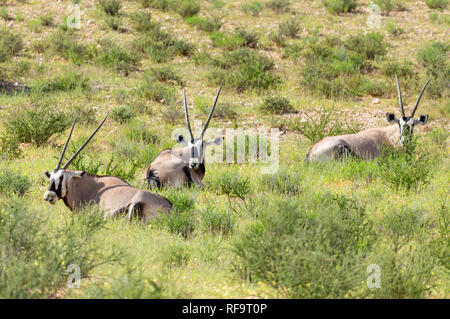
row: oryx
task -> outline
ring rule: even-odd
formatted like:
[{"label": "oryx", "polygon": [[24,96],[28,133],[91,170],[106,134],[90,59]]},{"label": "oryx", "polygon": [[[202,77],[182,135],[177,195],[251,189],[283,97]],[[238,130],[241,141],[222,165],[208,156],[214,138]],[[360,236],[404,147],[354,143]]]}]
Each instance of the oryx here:
[{"label": "oryx", "polygon": [[370,128],[354,134],[343,135],[326,137],[312,146],[306,156],[306,160],[317,161],[335,159],[348,156],[352,156],[364,159],[372,159],[378,157],[380,153],[382,144],[392,148],[402,146],[410,140],[412,136],[414,127],[417,123],[424,125],[428,119],[428,115],[421,115],[418,119],[414,119],[414,115],[417,109],[422,96],[430,80],[427,81],[417,98],[416,103],[410,116],[406,116],[404,109],[401,90],[397,76],[396,77],[399,103],[401,114],[400,120],[392,113],[386,113],[387,120],[390,124],[394,122],[397,124],[391,126],[375,128]]},{"label": "oryx", "polygon": [[199,138],[194,138],[190,124],[186,96],[186,92],[184,89],[184,105],[186,125],[190,136],[188,141],[182,134],[177,134],[176,139],[178,143],[186,146],[179,148],[169,148],[160,152],[148,168],[143,179],[149,183],[150,187],[172,186],[179,187],[187,184],[189,186],[193,184],[200,187],[205,173],[205,147],[212,145],[221,145],[224,138],[220,137],[207,141],[203,139],[205,133],[207,129],[217,103],[222,88],[222,84],[218,91],[206,122]]},{"label": "oryx", "polygon": [[170,211],[172,205],[170,201],[160,195],[137,189],[127,183],[119,178],[111,176],[100,176],[89,174],[84,171],[72,171],[67,169],[71,163],[89,142],[104,123],[108,116],[105,118],[87,140],[68,161],[61,169],[61,164],[75,125],[76,119],[74,121],[56,167],[52,172],[45,171],[45,175],[50,179],[50,185],[44,195],[43,199],[53,205],[60,199],[73,211],[81,210],[82,206],[96,204],[105,212],[105,217],[111,217],[122,212],[127,213],[128,219],[131,219],[135,213],[146,221],[151,217],[160,213],[166,213]]}]

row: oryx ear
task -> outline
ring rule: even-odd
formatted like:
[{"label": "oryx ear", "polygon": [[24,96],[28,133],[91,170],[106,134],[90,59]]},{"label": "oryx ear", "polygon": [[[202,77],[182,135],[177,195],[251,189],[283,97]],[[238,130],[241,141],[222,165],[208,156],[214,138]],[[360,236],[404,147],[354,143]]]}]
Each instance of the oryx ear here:
[{"label": "oryx ear", "polygon": [[73,177],[78,178],[79,178],[83,177],[86,173],[86,171],[77,171],[73,172]]},{"label": "oryx ear", "polygon": [[223,137],[219,136],[221,137],[217,137],[214,139],[210,140],[206,142],[206,146],[213,145],[217,145],[217,146],[222,144],[223,140]]},{"label": "oryx ear", "polygon": [[187,142],[182,134],[177,134],[176,137],[176,141],[180,144],[187,144]]},{"label": "oryx ear", "polygon": [[50,178],[51,175],[50,174],[48,171],[45,171],[44,173],[48,179],[49,178]]},{"label": "oryx ear", "polygon": [[421,115],[418,120],[415,120],[415,124],[422,124],[422,125],[426,124],[426,123],[428,119],[428,115]]},{"label": "oryx ear", "polygon": [[390,123],[394,122],[398,123],[399,121],[396,117],[394,113],[388,113],[390,112],[386,113],[386,117],[388,122]]}]

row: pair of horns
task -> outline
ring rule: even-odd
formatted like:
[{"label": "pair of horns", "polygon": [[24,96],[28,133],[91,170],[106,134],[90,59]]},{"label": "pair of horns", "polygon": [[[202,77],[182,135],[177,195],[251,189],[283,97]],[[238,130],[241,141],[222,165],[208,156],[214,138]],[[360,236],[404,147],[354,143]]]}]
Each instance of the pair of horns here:
[{"label": "pair of horns", "polygon": [[[201,134],[201,138],[203,138],[203,136],[208,127],[209,123],[211,119],[219,97],[222,88],[223,82],[220,86],[214,101],[214,103],[210,112],[207,120],[204,126]],[[195,139],[194,138],[191,128],[189,118],[187,103],[186,95],[186,91],[184,88],[184,107],[185,111],[186,123],[190,135],[191,141]]]},{"label": "pair of horns", "polygon": [[[406,117],[404,109],[404,107],[402,99],[402,95],[399,82],[397,75],[395,75],[396,79],[397,86],[398,92],[399,103],[402,116],[402,117]],[[428,79],[428,80],[421,91],[418,97],[415,105],[413,110],[411,114],[411,117],[414,117],[414,115],[417,109],[422,96],[427,86],[430,81],[430,79]]]},{"label": "pair of horns", "polygon": [[[99,125],[86,141],[84,143],[69,160],[64,166],[63,169],[66,169],[71,163],[85,147],[99,130],[106,120],[108,118],[109,114],[108,114]],[[63,158],[71,137],[73,131],[77,120],[77,118],[74,119],[70,132],[63,149],[61,154],[57,165],[56,170],[60,169]]]}]

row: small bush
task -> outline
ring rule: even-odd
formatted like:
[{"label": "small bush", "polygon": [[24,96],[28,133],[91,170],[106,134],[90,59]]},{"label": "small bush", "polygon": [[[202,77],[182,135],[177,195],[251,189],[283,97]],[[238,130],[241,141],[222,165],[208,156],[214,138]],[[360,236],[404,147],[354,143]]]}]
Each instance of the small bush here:
[{"label": "small bush", "polygon": [[15,195],[22,196],[28,191],[31,186],[31,183],[27,176],[22,175],[9,170],[5,170],[0,173],[0,194],[6,195],[6,196],[14,194]]},{"label": "small bush", "polygon": [[240,48],[228,53],[229,52],[224,53],[220,58],[212,60],[211,62],[215,67],[208,75],[208,77],[212,83],[216,85],[222,82],[225,84],[235,88],[239,92],[249,89],[255,89],[259,90],[266,89],[277,86],[281,81],[279,77],[269,72],[274,68],[274,63],[271,59],[248,48]]},{"label": "small bush", "polygon": [[401,35],[404,31],[401,27],[397,26],[394,22],[390,21],[388,21],[386,27],[389,34],[396,36]]},{"label": "small bush", "polygon": [[264,211],[260,220],[252,224],[236,237],[233,243],[233,252],[239,257],[238,263],[246,268],[252,277],[265,283],[278,290],[284,296],[288,298],[339,298],[348,297],[354,291],[358,290],[366,270],[361,265],[365,255],[372,246],[374,235],[364,207],[351,198],[327,194],[317,196],[305,195],[298,201],[286,200],[273,202]]},{"label": "small bush", "polygon": [[280,168],[276,174],[262,175],[261,180],[261,184],[264,191],[289,195],[299,195],[302,191],[302,187],[301,183],[302,177],[298,173],[292,172],[288,169],[284,168]]},{"label": "small bush", "polygon": [[355,11],[358,5],[357,0],[322,0],[323,5],[326,7],[329,13],[334,14],[347,13]]},{"label": "small bush", "polygon": [[388,60],[383,63],[381,67],[381,70],[384,75],[394,78],[396,74],[399,78],[406,79],[410,79],[416,77],[416,73],[413,66],[412,62],[411,62],[407,60],[402,61],[394,60]]},{"label": "small bush", "polygon": [[131,16],[133,22],[135,27],[136,31],[140,32],[144,32],[149,31],[155,28],[155,24],[152,22],[152,18],[151,13],[147,12],[142,12],[140,11]]},{"label": "small bush", "polygon": [[154,8],[160,10],[164,10],[162,11],[168,10],[169,6],[169,1],[171,0],[140,0],[141,3],[144,8]]},{"label": "small bush", "polygon": [[202,221],[202,226],[205,231],[210,232],[216,234],[228,235],[228,234],[232,233],[235,227],[235,220],[234,216],[230,214],[225,210],[217,208],[211,205],[207,205],[209,206],[203,211],[201,215]]},{"label": "small bush", "polygon": [[89,79],[78,73],[74,71],[68,71],[59,76],[51,79],[38,81],[35,86],[35,90],[45,92],[71,91],[78,89],[85,91],[89,90]]},{"label": "small bush", "polygon": [[279,24],[279,33],[282,37],[283,36],[291,38],[295,38],[298,37],[298,33],[300,32],[300,26],[298,21],[294,18],[295,19],[291,19]]},{"label": "small bush", "polygon": [[161,103],[165,105],[169,105],[173,104],[176,100],[175,90],[171,87],[162,83],[153,80],[153,77],[148,75],[144,78],[144,82],[136,89],[136,94],[141,97],[155,102]]},{"label": "small bush", "polygon": [[66,130],[70,124],[69,120],[64,113],[57,111],[54,107],[47,104],[40,104],[12,109],[9,113],[5,115],[4,120],[5,136],[9,136],[13,140],[23,143],[31,143],[37,146],[40,146],[46,143],[53,136],[55,138]]},{"label": "small bush", "polygon": [[45,26],[49,27],[54,25],[54,18],[53,14],[49,13],[47,14],[42,15],[38,18],[40,19],[43,26]]},{"label": "small bush", "polygon": [[377,162],[379,169],[377,174],[385,185],[394,190],[404,190],[409,191],[415,188],[418,188],[427,184],[433,174],[432,169],[433,158],[430,153],[422,150],[418,151],[418,146],[417,137],[412,137],[414,138],[400,149],[394,149],[386,147],[382,149],[381,155],[378,157]]},{"label": "small bush", "polygon": [[118,16],[121,8],[122,8],[122,5],[120,0],[99,0],[99,2],[98,2],[101,8],[107,15],[114,16]]},{"label": "small bush", "polygon": [[0,31],[0,62],[4,62],[11,57],[17,55],[23,48],[22,36],[11,33],[8,29],[2,28]]},{"label": "small bush", "polygon": [[76,40],[73,32],[69,31],[58,30],[50,35],[45,41],[44,45],[49,47],[56,53],[65,58],[71,60],[73,64],[79,65],[83,63],[92,58],[96,53],[94,48],[81,44]]},{"label": "small bush", "polygon": [[447,53],[449,50],[450,46],[442,42],[434,42],[429,45],[422,48],[418,51],[417,56],[418,61],[424,66],[433,71],[444,68],[447,63]]},{"label": "small bush", "polygon": [[294,129],[299,132],[308,139],[311,143],[315,143],[327,136],[333,136],[337,135],[357,133],[361,130],[361,125],[354,123],[348,124],[344,124],[337,118],[333,112],[329,110],[325,110],[316,115],[316,118],[307,115],[307,120],[303,122],[298,122],[294,125]]},{"label": "small bush", "polygon": [[263,6],[261,2],[257,1],[253,1],[251,2],[247,2],[243,5],[241,6],[241,10],[247,14],[251,14],[253,16],[259,16],[262,10],[263,10]]},{"label": "small bush", "polygon": [[97,57],[96,58],[96,62],[105,67],[111,68],[126,75],[135,69],[139,61],[139,59],[136,54],[117,45],[113,41],[109,39],[104,39],[100,41],[102,48]]},{"label": "small bush", "polygon": [[184,82],[179,74],[174,70],[172,66],[166,65],[167,66],[154,67],[149,70],[149,76],[157,80],[157,81],[181,85],[179,86],[184,86]]},{"label": "small bush", "polygon": [[386,46],[383,35],[377,32],[371,32],[366,34],[360,33],[354,36],[349,36],[345,42],[346,47],[355,51],[360,54],[367,59],[372,60],[379,56],[384,56],[386,53]]},{"label": "small bush", "polygon": [[286,12],[290,9],[289,8],[291,1],[289,0],[268,0],[265,5],[269,8],[277,12],[278,13]]},{"label": "small bush", "polygon": [[196,227],[196,222],[194,216],[189,212],[175,210],[168,214],[162,214],[156,217],[152,222],[158,226],[162,227],[166,229],[171,233],[175,235],[180,235],[185,238],[187,238],[192,235]]},{"label": "small bush", "polygon": [[201,6],[200,8],[200,3],[196,0],[172,0],[170,3],[171,8],[178,13],[181,17],[185,18],[193,16],[199,13]]},{"label": "small bush", "polygon": [[108,27],[112,30],[117,31],[119,30],[122,22],[120,18],[121,17],[117,17],[111,16],[113,17],[106,17],[105,22],[107,26]]},{"label": "small bush", "polygon": [[440,9],[442,10],[446,8],[448,4],[448,0],[426,0],[426,5],[431,9]]},{"label": "small bush", "polygon": [[295,112],[293,107],[287,98],[279,96],[269,96],[265,98],[263,103],[260,107],[261,111],[265,114],[269,113],[270,114],[280,114],[291,113]]},{"label": "small bush", "polygon": [[218,31],[221,27],[223,23],[222,23],[220,18],[216,17],[212,18],[206,17],[202,17],[195,15],[185,19],[186,23],[192,26],[194,26],[203,31],[208,32],[213,32]]},{"label": "small bush", "polygon": [[6,9],[8,8],[2,7],[0,9],[0,16],[3,20],[8,21],[12,19],[11,15],[10,17],[8,10]]},{"label": "small bush", "polygon": [[0,243],[2,247],[2,266],[0,270],[0,298],[49,298],[66,285],[68,271],[72,271],[69,266],[73,264],[78,266],[81,271],[81,278],[86,277],[90,271],[99,265],[112,263],[121,259],[121,255],[114,250],[107,252],[103,251],[95,238],[99,231],[104,227],[105,223],[102,212],[90,209],[80,214],[71,214],[68,220],[58,223],[52,227],[48,221],[41,216],[51,215],[51,211],[42,214],[31,209],[29,203],[23,200],[9,198],[5,201],[0,200]]},{"label": "small bush", "polygon": [[237,175],[222,175],[218,180],[211,184],[211,187],[216,190],[218,194],[227,196],[229,200],[236,198],[241,200],[245,202],[247,197],[251,192],[250,182],[248,178],[242,178]]},{"label": "small bush", "polygon": [[134,112],[129,108],[125,106],[117,106],[119,107],[114,107],[111,111],[111,118],[116,121],[122,124],[136,117],[136,113]]},{"label": "small bush", "polygon": [[169,267],[179,266],[183,266],[187,264],[191,257],[191,252],[189,248],[184,244],[175,242],[163,248],[163,260],[165,265]]}]

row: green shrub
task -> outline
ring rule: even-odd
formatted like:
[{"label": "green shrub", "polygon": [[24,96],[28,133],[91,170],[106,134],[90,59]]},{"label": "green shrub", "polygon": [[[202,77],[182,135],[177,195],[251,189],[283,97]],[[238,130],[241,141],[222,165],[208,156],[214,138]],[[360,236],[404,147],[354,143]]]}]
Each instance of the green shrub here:
[{"label": "green shrub", "polygon": [[216,85],[224,82],[225,85],[233,87],[239,92],[249,89],[254,89],[259,90],[271,88],[277,86],[281,81],[279,77],[269,72],[274,68],[274,63],[271,59],[248,48],[240,48],[230,52],[226,52],[220,57],[211,61],[211,63],[216,67],[208,75],[209,80]]},{"label": "green shrub", "polygon": [[174,39],[170,33],[163,31],[159,25],[155,25],[153,28],[142,34],[132,42],[132,49],[145,56],[150,56],[154,62],[160,63],[169,61],[173,59],[175,55],[180,55],[191,56],[195,51],[195,47],[191,44],[182,40]]},{"label": "green shrub", "polygon": [[144,32],[149,31],[155,28],[155,24],[152,22],[152,18],[151,13],[147,12],[143,12],[139,11],[131,16],[133,22],[135,27],[136,31],[140,32]]},{"label": "green shrub", "polygon": [[241,10],[247,14],[251,14],[253,16],[259,16],[261,12],[263,9],[263,5],[258,1],[254,1],[250,2],[247,2],[241,6]]},{"label": "green shrub", "polygon": [[99,5],[104,12],[108,15],[113,16],[117,16],[120,14],[120,10],[122,7],[121,1],[119,0],[99,0]]},{"label": "green shrub", "polygon": [[403,33],[405,31],[400,27],[395,24],[395,23],[390,20],[389,20],[386,25],[386,26],[388,33],[392,35],[397,36]]},{"label": "green shrub", "polygon": [[11,15],[10,17],[8,10],[6,9],[8,8],[2,7],[0,9],[0,16],[3,20],[8,21],[12,19]]},{"label": "green shrub", "polygon": [[262,175],[261,180],[262,191],[266,191],[276,193],[285,194],[291,196],[295,195],[295,196],[299,195],[302,191],[302,187],[301,183],[302,177],[297,173],[285,168],[281,168],[274,174]]},{"label": "green shrub", "polygon": [[23,48],[22,36],[11,33],[8,29],[2,28],[0,31],[0,62],[4,62],[11,57],[17,55]]},{"label": "green shrub", "polygon": [[64,287],[67,282],[68,271],[72,271],[68,266],[75,265],[79,267],[82,278],[87,276],[91,270],[101,264],[105,264],[120,260],[121,256],[114,250],[107,252],[100,248],[99,242],[95,239],[97,234],[104,226],[105,222],[102,214],[98,211],[88,210],[81,214],[71,214],[68,219],[51,227],[49,222],[41,216],[45,215],[31,209],[29,203],[22,200],[9,198],[5,200],[0,200],[0,242],[2,249],[0,275],[0,298],[48,298]]},{"label": "green shrub", "polygon": [[173,125],[180,121],[180,120],[184,118],[184,113],[182,107],[181,109],[179,105],[172,103],[170,103],[165,105],[161,109],[160,107],[159,114],[163,122],[167,124],[171,124]]},{"label": "green shrub", "polygon": [[96,58],[96,62],[102,66],[111,68],[119,72],[123,72],[126,76],[135,69],[139,61],[138,57],[135,53],[130,50],[127,50],[115,44],[112,40],[108,39],[104,39],[100,41],[101,49],[97,57]]},{"label": "green shrub", "polygon": [[285,12],[289,10],[289,8],[291,1],[289,0],[269,0],[265,3],[266,7],[267,7],[279,13]]},{"label": "green shrub", "polygon": [[247,178],[241,178],[240,176],[227,174],[220,177],[218,180],[211,183],[210,187],[218,192],[218,194],[227,196],[228,199],[236,198],[241,200],[241,201],[245,202],[247,197],[251,192],[250,180]]},{"label": "green shrub", "polygon": [[377,32],[371,32],[366,34],[360,33],[354,36],[349,36],[345,42],[347,48],[355,51],[360,54],[367,59],[372,60],[379,56],[384,56],[386,53],[386,48],[387,44],[385,43],[383,35]]},{"label": "green shrub", "polygon": [[181,17],[185,18],[193,16],[199,13],[201,6],[200,8],[200,3],[196,0],[171,0],[169,4],[172,10],[176,11]]},{"label": "green shrub", "polygon": [[156,79],[157,81],[181,85],[179,86],[184,86],[184,82],[180,75],[176,72],[175,71],[172,66],[168,65],[163,66],[155,67],[154,67],[149,70],[149,77],[152,78]]},{"label": "green shrub", "polygon": [[413,78],[417,76],[416,71],[415,73],[413,65],[410,61],[406,60],[401,61],[397,60],[389,60],[382,63],[381,69],[382,73],[387,76],[393,78],[394,78],[396,74],[399,78],[404,79],[409,79]]},{"label": "green shrub", "polygon": [[203,31],[208,32],[214,32],[219,30],[223,24],[220,18],[216,17],[212,18],[207,17],[203,17],[196,15],[184,19],[186,23],[192,26],[194,26]]},{"label": "green shrub", "polygon": [[404,190],[409,191],[413,189],[421,187],[427,184],[433,174],[432,167],[433,159],[430,153],[424,150],[419,150],[418,145],[417,138],[413,137],[411,141],[407,143],[400,149],[394,149],[387,147],[383,148],[381,154],[377,159],[377,163],[379,168],[377,175],[385,185],[394,190]]},{"label": "green shrub", "polygon": [[326,7],[329,13],[334,14],[346,13],[355,11],[358,5],[357,0],[322,0],[322,4]]},{"label": "green shrub", "polygon": [[354,123],[349,123],[345,124],[330,110],[325,110],[313,116],[307,115],[307,120],[303,122],[296,122],[296,124],[293,128],[307,138],[310,142],[314,144],[322,139],[327,136],[333,136],[337,135],[357,133],[361,130],[361,125]]},{"label": "green shrub", "polygon": [[162,227],[166,229],[171,233],[175,235],[179,235],[185,238],[190,237],[194,231],[196,227],[196,221],[194,217],[190,212],[174,210],[169,214],[162,214],[158,216],[153,220],[151,222],[158,226]]},{"label": "green shrub", "polygon": [[47,104],[39,104],[37,105],[25,106],[14,108],[3,118],[5,131],[4,136],[8,136],[13,140],[23,143],[31,143],[37,146],[40,146],[46,143],[53,136],[55,138],[66,130],[70,124],[70,122],[65,114],[60,111],[55,110],[55,108]]},{"label": "green shrub", "polygon": [[442,69],[446,66],[447,62],[447,53],[449,50],[450,46],[442,42],[434,42],[420,49],[417,54],[417,58],[419,62],[430,70],[435,70]]},{"label": "green shrub", "polygon": [[173,104],[176,100],[175,90],[171,87],[162,83],[153,80],[153,76],[146,76],[143,83],[136,89],[136,94],[141,97],[155,102],[161,103],[165,105],[169,105]]},{"label": "green shrub", "polygon": [[5,160],[10,160],[15,159],[21,157],[22,153],[21,149],[20,148],[20,141],[16,135],[12,135],[7,132],[2,132],[0,135],[0,159]]},{"label": "green shrub", "polygon": [[288,20],[279,24],[279,35],[287,37],[294,38],[298,37],[298,33],[300,32],[300,26],[298,20],[294,18],[289,20]]},{"label": "green shrub", "polygon": [[31,183],[27,176],[21,175],[20,173],[16,173],[9,170],[5,170],[0,173],[0,194],[6,195],[10,195],[14,194],[15,195],[22,196],[28,191],[31,186]]},{"label": "green shrub", "polygon": [[35,90],[45,92],[71,91],[78,89],[85,91],[89,90],[89,79],[86,77],[74,71],[69,71],[65,72],[61,75],[51,79],[38,81],[35,85]]},{"label": "green shrub", "polygon": [[203,229],[208,232],[212,233],[217,234],[227,235],[233,232],[235,227],[235,217],[223,209],[219,209],[209,204],[206,209],[201,213],[202,225]]},{"label": "green shrub", "polygon": [[50,13],[42,15],[38,18],[41,20],[41,24],[44,26],[48,26],[46,27],[53,26],[54,24],[54,17],[52,13]]},{"label": "green shrub", "polygon": [[304,196],[299,200],[276,201],[267,207],[259,221],[252,224],[237,236],[233,244],[233,251],[239,258],[238,262],[245,266],[251,275],[257,279],[280,291],[282,295],[288,298],[342,298],[351,296],[351,293],[359,288],[365,271],[361,265],[365,255],[370,249],[373,242],[374,235],[364,207],[351,198],[333,195],[311,196],[310,194]]},{"label": "green shrub", "polygon": [[448,4],[448,0],[426,0],[426,5],[431,9],[442,9],[442,10],[446,8]]},{"label": "green shrub", "polygon": [[164,10],[162,11],[168,10],[169,6],[169,1],[171,0],[140,0],[144,8],[154,8],[160,10]]},{"label": "green shrub", "polygon": [[96,52],[94,47],[90,47],[79,43],[75,38],[75,34],[71,31],[67,31],[59,30],[49,35],[45,41],[45,45],[47,45],[56,53],[63,57],[72,61],[72,63],[79,65],[85,62],[90,59],[94,56]]},{"label": "green shrub", "polygon": [[119,107],[114,107],[111,111],[110,115],[112,119],[122,124],[136,117],[136,113],[134,112],[129,108],[125,106],[117,106]]},{"label": "green shrub", "polygon": [[176,242],[168,245],[162,249],[163,261],[166,266],[171,267],[177,266],[177,267],[186,265],[189,261],[192,253],[190,249],[183,243]]},{"label": "green shrub", "polygon": [[294,109],[290,102],[287,98],[280,96],[269,96],[264,99],[263,103],[260,107],[260,110],[265,114],[278,114],[293,113]]},{"label": "green shrub", "polygon": [[108,27],[113,30],[116,31],[118,31],[120,28],[122,22],[120,17],[111,16],[107,16],[109,17],[106,17],[105,22],[107,26]]}]

